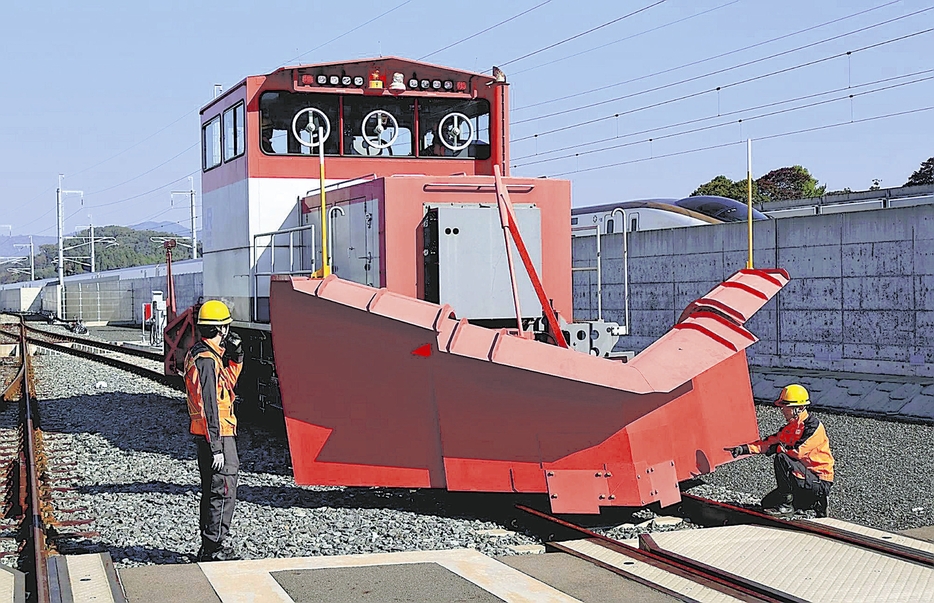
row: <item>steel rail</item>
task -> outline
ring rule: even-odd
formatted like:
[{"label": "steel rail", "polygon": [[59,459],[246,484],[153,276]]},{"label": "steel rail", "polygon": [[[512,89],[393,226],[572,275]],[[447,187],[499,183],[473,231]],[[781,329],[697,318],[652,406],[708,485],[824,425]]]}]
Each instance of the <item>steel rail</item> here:
[{"label": "steel rail", "polygon": [[27,331],[31,333],[67,341],[73,343],[120,353],[144,358],[156,361],[161,363],[164,362],[164,356],[160,353],[126,347],[113,343],[52,332],[26,325]]},{"label": "steel rail", "polygon": [[28,587],[32,596],[28,600],[40,603],[48,603],[50,599],[48,580],[46,527],[43,521],[38,466],[37,426],[35,421],[36,409],[31,390],[31,369],[25,323],[20,323],[20,340],[21,370],[17,378],[20,381],[23,419],[22,435],[23,447],[20,460],[21,476],[26,478],[21,482],[21,499],[25,503],[23,509],[24,526],[28,539],[26,547],[31,557],[32,569]]},{"label": "steel rail", "polygon": [[750,524],[802,532],[848,544],[928,567],[934,567],[934,554],[870,536],[859,534],[835,527],[808,520],[790,520],[779,518],[741,507],[685,493],[682,493],[681,509],[683,514],[699,525],[725,525]]},{"label": "steel rail", "polygon": [[[636,560],[653,566],[744,601],[776,603],[804,603],[804,600],[752,580],[661,549],[657,546],[645,549],[631,547],[611,538],[524,505],[516,505],[516,508],[542,520],[548,521],[603,547]],[[629,579],[633,579],[649,587],[666,593],[683,601],[695,601],[695,599],[638,577],[622,568],[618,568],[570,548],[558,542],[549,542],[549,546],[587,561]]]},{"label": "steel rail", "polygon": [[[184,383],[180,376],[166,375],[162,372],[149,369],[137,365],[104,355],[35,338],[29,336],[28,341],[42,347],[101,363],[142,376],[184,392]],[[93,344],[87,347],[95,347]]]}]

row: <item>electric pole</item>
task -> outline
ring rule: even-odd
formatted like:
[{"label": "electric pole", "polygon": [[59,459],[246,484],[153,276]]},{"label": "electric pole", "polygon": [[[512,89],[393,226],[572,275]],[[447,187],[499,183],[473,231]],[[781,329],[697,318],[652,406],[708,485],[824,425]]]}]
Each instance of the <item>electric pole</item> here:
[{"label": "electric pole", "polygon": [[58,282],[57,317],[63,319],[64,307],[63,303],[64,291],[64,233],[63,196],[69,194],[80,194],[83,205],[83,191],[68,191],[62,189],[62,184],[63,174],[58,174],[59,184],[56,193],[58,244]]},{"label": "electric pole", "polygon": [[197,246],[198,242],[197,238],[196,221],[196,205],[195,192],[193,186],[193,177],[189,176],[189,191],[171,191],[173,205],[174,203],[174,194],[185,195],[189,196],[190,210],[190,225],[192,246],[191,259],[197,259],[198,255]]}]

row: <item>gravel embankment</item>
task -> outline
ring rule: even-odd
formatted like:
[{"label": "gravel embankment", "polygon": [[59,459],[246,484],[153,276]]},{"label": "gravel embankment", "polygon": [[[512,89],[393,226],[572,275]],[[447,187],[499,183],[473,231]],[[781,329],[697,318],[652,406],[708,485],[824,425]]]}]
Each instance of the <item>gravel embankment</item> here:
[{"label": "gravel embankment", "polygon": [[[885,530],[901,530],[934,524],[934,427],[893,422],[816,412],[827,430],[835,460],[835,481],[830,498],[830,516]],[[772,458],[761,455],[739,459],[702,478],[707,483],[690,490],[695,494],[720,500],[754,504],[775,485]],[[777,431],[784,422],[780,411],[772,406],[758,406],[760,432],[763,436]]]}]

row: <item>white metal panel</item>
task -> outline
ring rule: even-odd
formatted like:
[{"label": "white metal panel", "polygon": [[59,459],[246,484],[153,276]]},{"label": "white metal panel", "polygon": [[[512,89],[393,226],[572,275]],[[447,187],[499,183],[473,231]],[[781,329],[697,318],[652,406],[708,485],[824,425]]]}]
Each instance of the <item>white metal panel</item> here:
[{"label": "white metal panel", "polygon": [[934,569],[806,533],[788,531],[758,526],[730,526],[652,534],[653,539],[662,548],[810,601],[849,603],[892,602],[916,603],[934,600]]},{"label": "white metal panel", "polygon": [[250,320],[251,295],[250,274],[250,248],[244,248],[208,253],[204,254],[203,293],[205,299],[220,299],[229,305],[234,319],[246,321]]},{"label": "white metal panel", "polygon": [[817,211],[816,206],[803,207],[769,211],[764,213],[772,218],[783,218],[805,216],[811,216],[816,215]]},{"label": "white metal panel", "polygon": [[204,193],[202,197],[202,243],[205,254],[215,251],[247,246],[251,244],[248,227],[248,193],[247,180],[240,180],[224,187]]},{"label": "white metal panel", "polygon": [[821,206],[820,213],[825,214],[844,213],[880,209],[884,208],[884,200],[874,200],[872,201],[865,201]]},{"label": "white metal panel", "polygon": [[[249,235],[251,243],[253,235],[299,226],[300,214],[298,199],[305,196],[310,192],[315,193],[319,188],[319,178],[249,178]],[[318,165],[316,161],[309,165],[309,172],[317,175]],[[326,180],[327,185],[333,184],[338,181]]]},{"label": "white metal panel", "polygon": [[667,589],[689,597],[694,600],[703,603],[729,603],[741,601],[739,599],[651,565],[637,560],[587,540],[563,541],[561,545],[620,569],[632,575]]}]

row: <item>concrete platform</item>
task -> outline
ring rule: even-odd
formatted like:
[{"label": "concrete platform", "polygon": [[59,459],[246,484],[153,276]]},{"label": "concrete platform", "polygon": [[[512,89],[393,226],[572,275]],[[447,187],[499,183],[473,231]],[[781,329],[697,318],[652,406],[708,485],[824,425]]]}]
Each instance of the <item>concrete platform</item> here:
[{"label": "concrete platform", "polygon": [[899,533],[901,534],[916,539],[922,540],[929,542],[934,543],[934,526],[925,526],[922,527],[904,530]]},{"label": "concrete platform", "polygon": [[183,601],[197,603],[300,603],[311,602],[372,603],[416,601],[469,601],[474,603],[523,602],[571,603],[579,600],[506,564],[471,549],[393,553],[350,556],[315,557],[203,563],[195,565],[168,565],[121,569],[119,575],[129,602],[164,603]]}]

